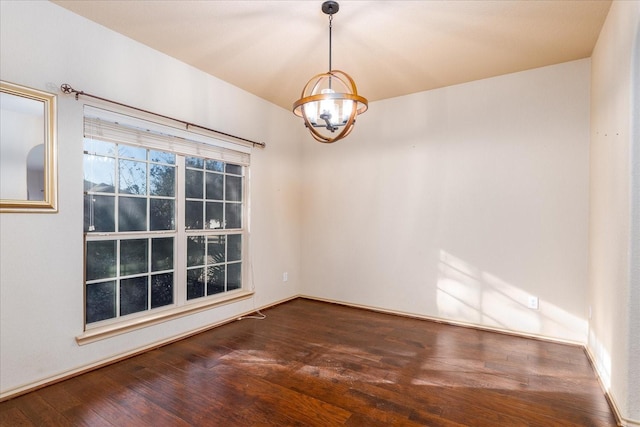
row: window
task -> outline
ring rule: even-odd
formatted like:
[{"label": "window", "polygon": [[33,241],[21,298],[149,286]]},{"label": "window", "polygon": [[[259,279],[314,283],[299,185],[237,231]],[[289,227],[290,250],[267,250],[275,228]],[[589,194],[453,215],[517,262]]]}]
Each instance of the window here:
[{"label": "window", "polygon": [[246,245],[248,149],[235,151],[228,148],[229,143],[85,106],[84,172],[85,298],[85,324],[87,329],[139,319],[166,310],[178,311],[196,303],[210,304],[228,299],[246,289]]},{"label": "window", "polygon": [[196,157],[188,157],[184,160],[186,164],[185,181],[185,224],[187,230],[187,300],[225,292],[241,288],[241,272],[242,234],[221,234],[216,231],[203,232],[198,230],[242,230],[243,168],[237,165]]}]

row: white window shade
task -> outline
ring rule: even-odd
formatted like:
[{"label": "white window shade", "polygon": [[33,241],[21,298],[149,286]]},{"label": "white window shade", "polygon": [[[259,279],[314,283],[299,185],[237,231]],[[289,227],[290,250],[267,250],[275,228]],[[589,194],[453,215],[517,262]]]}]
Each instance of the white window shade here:
[{"label": "white window shade", "polygon": [[138,145],[163,151],[170,151],[189,156],[203,156],[227,162],[243,165],[249,165],[250,161],[251,146],[239,143],[230,142],[191,131],[177,128],[133,117],[86,105],[84,109],[84,137],[97,139],[105,141],[130,145]]}]

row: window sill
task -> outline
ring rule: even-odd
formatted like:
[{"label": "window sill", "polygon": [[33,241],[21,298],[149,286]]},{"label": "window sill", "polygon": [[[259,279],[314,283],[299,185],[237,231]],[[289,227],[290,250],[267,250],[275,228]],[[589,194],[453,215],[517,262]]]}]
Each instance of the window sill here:
[{"label": "window sill", "polygon": [[76,337],[76,341],[79,345],[83,345],[154,325],[178,318],[208,310],[215,307],[224,305],[251,297],[255,293],[252,291],[241,291],[225,298],[212,301],[205,301],[172,309],[141,318],[134,319],[116,324],[96,328],[87,330],[81,335]]}]

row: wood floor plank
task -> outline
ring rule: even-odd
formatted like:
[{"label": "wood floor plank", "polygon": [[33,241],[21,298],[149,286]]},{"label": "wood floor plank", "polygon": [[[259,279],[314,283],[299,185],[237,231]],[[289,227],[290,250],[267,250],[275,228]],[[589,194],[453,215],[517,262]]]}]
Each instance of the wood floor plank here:
[{"label": "wood floor plank", "polygon": [[156,426],[408,426],[458,427],[463,426],[615,427],[615,420],[589,361],[581,347],[391,315],[300,298],[265,310],[266,320],[247,319],[234,322],[22,396],[0,403],[0,425]]},{"label": "wood floor plank", "polygon": [[35,426],[23,412],[19,408],[15,407],[10,407],[7,405],[0,410],[0,426],[9,426],[22,427]]},{"label": "wood floor plank", "polygon": [[29,422],[36,426],[51,425],[64,425],[68,423],[64,416],[40,397],[38,394],[31,399],[26,400],[17,405],[16,406]]}]

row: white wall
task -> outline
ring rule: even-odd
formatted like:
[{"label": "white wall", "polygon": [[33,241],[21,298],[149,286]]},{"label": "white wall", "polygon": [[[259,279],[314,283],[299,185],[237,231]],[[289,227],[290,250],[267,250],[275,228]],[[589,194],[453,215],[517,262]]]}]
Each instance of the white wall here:
[{"label": "white wall", "polygon": [[597,368],[603,381],[618,405],[623,417],[634,420],[640,426],[640,140],[640,1],[614,1],[600,35],[592,56],[592,86],[590,177],[590,237],[589,302],[593,309],[588,347],[596,359]]},{"label": "white wall", "polygon": [[[350,303],[585,343],[587,334],[587,269],[589,100],[590,61],[586,59],[372,103],[349,138],[329,146],[310,142],[304,144],[302,291],[308,295]],[[528,296],[539,296],[540,310],[527,309]]]},{"label": "white wall", "polygon": [[[265,150],[255,149],[252,158],[251,241],[253,256],[255,300],[246,300],[80,347],[74,341],[83,331],[82,176],[82,102],[58,93],[59,214],[1,214],[0,219],[0,392],[5,395],[105,359],[220,321],[261,306],[297,295],[300,278],[299,141],[303,135],[294,116],[289,112],[69,12],[49,2],[0,1],[0,76],[3,80],[55,93],[62,83],[68,83],[77,89],[251,139],[268,142]],[[282,271],[289,271],[289,282],[282,283]]]}]

